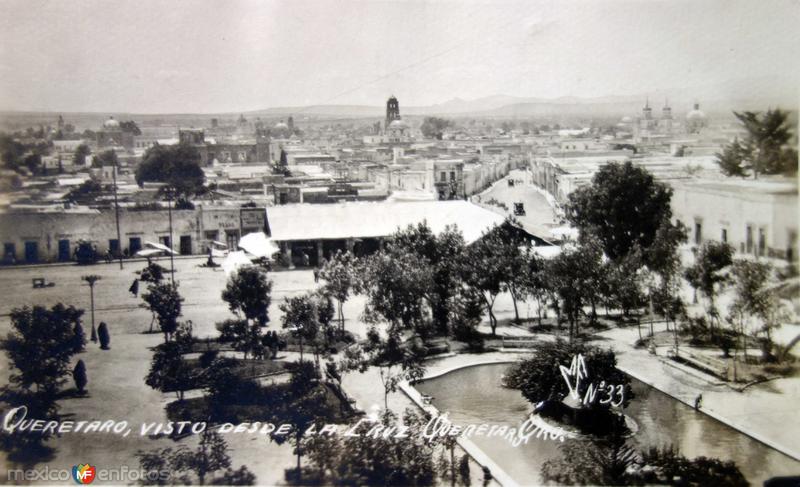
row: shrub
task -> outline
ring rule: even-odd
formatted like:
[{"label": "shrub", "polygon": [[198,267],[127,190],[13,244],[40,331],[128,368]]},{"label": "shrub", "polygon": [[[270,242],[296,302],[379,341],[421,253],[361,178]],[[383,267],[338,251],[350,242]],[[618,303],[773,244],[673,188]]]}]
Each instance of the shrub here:
[{"label": "shrub", "polygon": [[88,382],[85,364],[84,364],[83,360],[79,360],[74,368],[72,372],[73,379],[75,383],[76,388],[80,394],[85,393],[85,388]]},{"label": "shrub", "polygon": [[98,337],[100,344],[100,348],[104,350],[108,350],[110,343],[110,335],[107,326],[105,322],[101,322],[98,327],[97,334],[98,332]]}]

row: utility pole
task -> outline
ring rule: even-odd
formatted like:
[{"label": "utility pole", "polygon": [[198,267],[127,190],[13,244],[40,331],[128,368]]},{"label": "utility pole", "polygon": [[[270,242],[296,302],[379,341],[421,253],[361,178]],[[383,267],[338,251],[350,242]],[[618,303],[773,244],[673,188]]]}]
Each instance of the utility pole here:
[{"label": "utility pole", "polygon": [[91,317],[91,321],[92,325],[91,330],[91,341],[96,343],[98,339],[95,324],[94,304],[93,289],[96,282],[102,278],[96,275],[87,275],[82,277],[82,279],[87,282],[90,288],[90,295]]},{"label": "utility pole", "polygon": [[170,254],[171,276],[171,280],[173,287],[175,286],[174,275],[174,250],[173,238],[172,209],[172,204],[173,189],[169,186],[167,190],[168,207],[169,229],[169,244]]},{"label": "utility pole", "polygon": [[123,268],[122,254],[121,249],[122,245],[120,228],[119,217],[119,209],[117,191],[117,183],[116,179],[117,165],[116,163],[113,167],[113,177],[114,199],[115,209],[116,227],[118,246],[118,250],[117,248],[120,270],[124,269]]}]

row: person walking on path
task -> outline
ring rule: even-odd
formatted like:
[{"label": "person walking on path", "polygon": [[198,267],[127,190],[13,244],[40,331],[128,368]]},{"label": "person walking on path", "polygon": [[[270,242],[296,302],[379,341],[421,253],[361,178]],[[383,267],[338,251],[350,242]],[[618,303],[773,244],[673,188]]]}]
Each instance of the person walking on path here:
[{"label": "person walking on path", "polygon": [[702,394],[697,394],[699,395],[695,398],[694,405],[694,409],[697,411],[699,411],[702,406]]},{"label": "person walking on path", "polygon": [[139,283],[139,279],[135,278],[129,289],[129,293],[130,292],[135,296],[133,297],[138,297]]},{"label": "person walking on path", "polygon": [[314,281],[316,283],[320,282],[319,281],[319,277],[320,271],[318,267],[315,267],[313,271]]}]

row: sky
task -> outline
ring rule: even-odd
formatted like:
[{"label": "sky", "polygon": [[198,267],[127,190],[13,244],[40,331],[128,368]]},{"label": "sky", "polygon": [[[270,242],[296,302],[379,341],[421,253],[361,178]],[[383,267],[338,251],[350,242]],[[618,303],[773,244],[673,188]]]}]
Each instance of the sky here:
[{"label": "sky", "polygon": [[132,112],[136,113],[206,113],[247,111],[271,107],[325,104],[381,105],[389,94],[395,94],[404,106],[426,106],[455,98],[472,99],[499,94],[543,98],[624,95],[719,83],[738,78],[787,79],[800,87],[800,0],[681,0],[659,1],[633,0],[540,1],[532,0],[391,0],[224,0],[78,0],[72,1],[0,0],[0,110]]}]

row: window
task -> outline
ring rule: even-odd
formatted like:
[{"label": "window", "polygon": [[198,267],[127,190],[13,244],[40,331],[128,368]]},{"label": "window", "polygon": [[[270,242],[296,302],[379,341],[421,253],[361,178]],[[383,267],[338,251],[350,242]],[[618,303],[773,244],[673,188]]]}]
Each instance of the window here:
[{"label": "window", "polygon": [[451,171],[450,174],[450,181],[455,181],[456,179],[455,175],[455,171]]},{"label": "window", "polygon": [[694,231],[695,243],[695,244],[700,245],[702,242],[702,222],[700,221],[695,221]]},{"label": "window", "polygon": [[788,243],[786,251],[786,257],[787,261],[792,262],[796,259],[795,249],[797,245],[797,233],[794,231],[789,231],[788,239]]},{"label": "window", "polygon": [[728,241],[728,234],[727,229],[723,228],[721,232],[721,240],[723,243],[727,243]]},{"label": "window", "polygon": [[746,225],[745,248],[746,253],[752,253],[754,249],[753,248],[753,229],[751,225]]},{"label": "window", "polygon": [[766,245],[767,247],[766,238],[766,230],[764,227],[760,227],[758,235],[758,256],[764,256],[766,252]]},{"label": "window", "polygon": [[442,171],[440,174],[440,182],[446,182],[447,180],[447,176],[445,171]]},{"label": "window", "polygon": [[162,236],[158,238],[161,244],[166,246],[170,248],[172,248],[170,242],[170,237],[168,236]]}]

